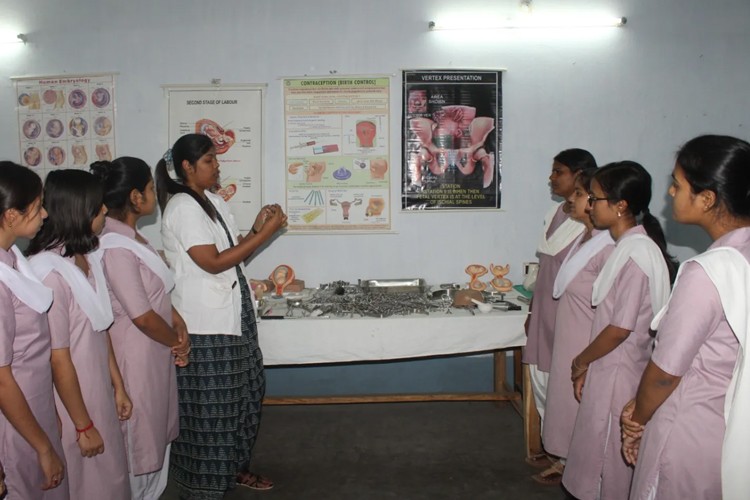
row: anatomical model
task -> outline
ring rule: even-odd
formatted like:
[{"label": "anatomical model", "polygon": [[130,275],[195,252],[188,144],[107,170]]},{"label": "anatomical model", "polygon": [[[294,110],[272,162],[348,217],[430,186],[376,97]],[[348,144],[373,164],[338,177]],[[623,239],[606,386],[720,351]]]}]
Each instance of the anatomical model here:
[{"label": "anatomical model", "polygon": [[370,165],[370,171],[371,179],[376,180],[383,180],[388,169],[388,164],[386,159],[382,158],[376,158],[371,160]]},{"label": "anatomical model", "polygon": [[469,175],[474,172],[476,164],[480,162],[483,173],[483,187],[490,187],[494,177],[494,154],[486,151],[483,146],[488,135],[494,128],[494,119],[489,117],[475,117],[476,108],[462,105],[453,105],[444,107],[433,115],[435,121],[428,118],[414,118],[409,121],[410,127],[417,136],[421,144],[414,171],[413,184],[421,185],[423,168],[427,167],[436,177],[444,174],[449,167],[454,166],[464,175]]},{"label": "anatomical model", "polygon": [[269,276],[269,278],[275,286],[275,296],[282,296],[284,289],[294,281],[295,275],[293,269],[287,265],[278,265]]},{"label": "anatomical model", "polygon": [[374,141],[376,133],[376,127],[375,123],[368,121],[361,121],[356,124],[356,133],[358,145],[361,147],[372,148],[374,145]]},{"label": "anatomical model", "polygon": [[195,132],[209,137],[214,145],[217,156],[227,152],[235,142],[235,133],[231,130],[224,130],[219,124],[212,120],[208,119],[201,119],[196,122],[195,127]]},{"label": "anatomical model", "polygon": [[342,201],[331,199],[329,203],[332,206],[340,205],[342,209],[343,220],[349,220],[349,211],[352,206],[362,205],[362,198],[356,198],[352,201]]},{"label": "anatomical model", "polygon": [[479,278],[484,275],[488,272],[487,268],[481,265],[477,264],[473,264],[466,267],[465,272],[471,277],[468,285],[470,289],[478,291],[482,291],[486,289],[486,284],[480,281]]},{"label": "anatomical model", "polygon": [[510,271],[510,265],[502,266],[494,266],[491,262],[490,267],[490,271],[494,277],[490,282],[490,284],[497,292],[510,292],[513,288],[513,283],[508,279],[504,277]]}]

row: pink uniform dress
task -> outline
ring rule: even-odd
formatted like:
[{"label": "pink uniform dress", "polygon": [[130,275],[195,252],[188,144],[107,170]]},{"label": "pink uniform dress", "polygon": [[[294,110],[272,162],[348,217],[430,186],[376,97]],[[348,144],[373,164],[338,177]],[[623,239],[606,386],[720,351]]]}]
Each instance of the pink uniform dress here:
[{"label": "pink uniform dress", "polygon": [[[14,377],[24,395],[35,418],[48,437],[61,460],[65,462],[57,424],[50,361],[50,337],[46,314],[38,313],[19,300],[6,285],[0,282],[0,366],[10,366]],[[0,412],[0,460],[4,466],[9,499],[24,499],[65,500],[69,499],[68,484],[69,471],[66,467],[64,480],[55,488],[45,491],[41,489],[44,479],[35,451]],[[0,264],[15,268],[16,256],[0,248]]]},{"label": "pink uniform dress", "polygon": [[[682,377],[678,386],[656,412],[646,427],[639,452],[631,493],[632,499],[649,498],[648,494],[655,491],[657,499],[717,499],[722,497],[721,472],[721,455],[725,428],[724,407],[725,397],[737,358],[739,344],[727,322],[716,287],[699,264],[689,261],[682,271],[674,291],[666,314],[661,321],[657,334],[657,344],[650,359],[661,369],[672,375]],[[724,235],[709,247],[735,247],[750,261],[750,228],[741,228]]]},{"label": "pink uniform dress", "polygon": [[[617,276],[604,301],[596,308],[591,334],[592,342],[606,326],[611,325],[631,331],[627,339],[611,352],[590,365],[586,377],[582,400],[578,411],[563,478],[563,485],[572,495],[581,500],[591,500],[600,498],[604,500],[628,498],[633,469],[627,465],[621,454],[621,437],[619,420],[622,409],[635,393],[643,371],[650,357],[653,340],[649,333],[650,323],[653,317],[648,277],[633,260],[629,259]],[[620,241],[634,234],[646,234],[643,226],[636,226],[621,236]]]},{"label": "pink uniform dress", "polygon": [[[169,443],[177,437],[179,431],[176,372],[171,349],[149,338],[131,321],[152,309],[171,326],[172,322],[171,299],[161,279],[131,251],[123,248],[105,249],[103,263],[109,286],[114,319],[110,332],[115,354],[129,395],[133,403],[133,416],[122,426],[129,452],[131,474],[140,475],[159,471],[164,467],[165,451]],[[103,234],[115,233],[129,237],[135,241],[136,231],[122,222],[107,217]],[[156,253],[149,244],[148,249]]]},{"label": "pink uniform dress", "polygon": [[[109,368],[107,332],[95,332],[89,319],[78,304],[67,281],[57,271],[51,271],[42,282],[54,291],[54,300],[48,315],[53,349],[69,348],[72,361],[75,367],[83,399],[89,414],[104,442],[105,450],[103,454],[88,458],[82,456],[76,439],[77,435],[74,425],[57,393],[55,399],[62,424],[62,441],[67,464],[67,475],[72,499],[83,499],[130,500],[130,489],[124,441],[115,407],[114,395]],[[88,280],[95,289],[93,273],[89,273]]]},{"label": "pink uniform dress", "polygon": [[[534,289],[533,312],[530,316],[527,341],[523,353],[523,363],[536,365],[541,372],[550,372],[554,336],[555,319],[558,303],[552,296],[553,285],[558,272],[573,243],[572,241],[568,246],[553,256],[539,253],[539,267],[537,279]],[[549,237],[568,219],[568,215],[563,212],[561,203],[556,213],[545,236]]]},{"label": "pink uniform dress", "polygon": [[[573,394],[571,376],[571,366],[573,358],[586,348],[590,341],[593,320],[595,311],[591,304],[592,290],[594,282],[615,246],[610,244],[591,257],[588,262],[576,275],[559,298],[555,326],[555,337],[547,392],[545,424],[543,430],[543,441],[545,450],[552,455],[565,458],[567,456],[579,405]],[[580,246],[576,246],[570,250],[571,255],[580,250]],[[595,229],[594,236],[598,233]]]}]

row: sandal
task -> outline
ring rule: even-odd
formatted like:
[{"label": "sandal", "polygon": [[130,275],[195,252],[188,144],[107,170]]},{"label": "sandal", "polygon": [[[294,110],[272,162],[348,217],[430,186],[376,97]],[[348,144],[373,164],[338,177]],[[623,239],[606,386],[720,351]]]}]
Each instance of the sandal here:
[{"label": "sandal", "polygon": [[565,466],[560,461],[556,461],[552,466],[540,473],[531,476],[534,481],[540,484],[548,486],[556,486],[561,484],[563,474]]},{"label": "sandal", "polygon": [[552,466],[554,462],[546,453],[541,453],[537,454],[528,456],[524,459],[527,464],[535,468],[542,469],[546,469]]},{"label": "sandal", "polygon": [[258,474],[247,472],[242,472],[237,474],[236,479],[237,484],[254,490],[265,491],[272,489],[274,487],[274,483],[269,479]]}]

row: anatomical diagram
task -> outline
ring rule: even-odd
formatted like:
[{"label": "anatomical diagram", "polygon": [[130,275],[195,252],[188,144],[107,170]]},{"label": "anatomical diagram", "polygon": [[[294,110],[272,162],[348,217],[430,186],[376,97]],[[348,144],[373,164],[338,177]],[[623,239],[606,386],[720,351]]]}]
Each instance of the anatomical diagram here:
[{"label": "anatomical diagram", "polygon": [[361,121],[356,124],[356,133],[358,146],[365,148],[373,148],[376,134],[376,125],[371,121]]},{"label": "anatomical diagram", "polygon": [[382,158],[375,158],[370,161],[370,173],[371,179],[376,180],[385,180],[385,175],[388,169],[388,163],[386,159]]},{"label": "anatomical diagram", "polygon": [[340,206],[342,210],[342,216],[343,220],[348,220],[349,216],[350,208],[353,206],[357,206],[362,204],[362,198],[356,198],[352,201],[344,201],[333,199],[330,200],[329,204],[332,206]]},{"label": "anatomical diagram", "polygon": [[379,197],[373,197],[369,199],[368,205],[365,212],[365,216],[369,217],[372,216],[380,216],[385,208],[385,202],[383,198]]},{"label": "anatomical diagram", "polygon": [[213,120],[208,119],[204,119],[198,120],[195,125],[195,133],[209,136],[216,149],[216,154],[219,155],[226,153],[235,142],[235,133],[231,130],[226,130]]},{"label": "anatomical diagram", "polygon": [[484,143],[488,136],[494,129],[494,119],[489,117],[476,117],[476,108],[463,105],[452,105],[444,107],[433,114],[434,120],[429,118],[413,118],[409,120],[410,128],[418,138],[420,145],[412,180],[414,185],[421,185],[425,168],[436,176],[442,176],[450,167],[455,167],[465,176],[472,174],[478,165],[482,170],[482,183],[484,188],[490,187],[494,178],[494,154],[485,150]]}]

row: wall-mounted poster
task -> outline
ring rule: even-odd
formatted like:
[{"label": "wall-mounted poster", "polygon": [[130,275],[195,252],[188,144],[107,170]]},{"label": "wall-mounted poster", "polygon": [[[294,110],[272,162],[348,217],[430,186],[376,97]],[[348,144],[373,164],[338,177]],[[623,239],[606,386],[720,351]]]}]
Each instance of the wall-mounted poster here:
[{"label": "wall-mounted poster", "polygon": [[35,170],[44,178],[49,171],[62,168],[73,168],[88,169],[90,163],[99,160],[112,160],[115,156],[115,117],[114,74],[98,74],[94,75],[71,75],[25,78],[15,78],[19,129],[20,163]]},{"label": "wall-mounted poster", "polygon": [[249,231],[262,204],[262,184],[263,132],[262,128],[264,112],[265,85],[212,85],[208,86],[177,85],[165,87],[168,99],[168,144],[172,145],[180,136],[190,133],[197,133],[207,135],[214,144],[220,166],[220,184],[214,190],[227,201],[241,231]]},{"label": "wall-mounted poster", "polygon": [[299,232],[330,231],[380,231],[390,229],[391,221],[389,136],[389,99],[390,79],[386,77],[337,76],[321,78],[289,78],[283,80],[285,120],[285,152],[286,208],[290,230]]},{"label": "wall-mounted poster", "polygon": [[501,205],[502,100],[501,71],[471,70],[422,70],[403,72],[403,120],[402,209],[407,210],[500,209]]}]

